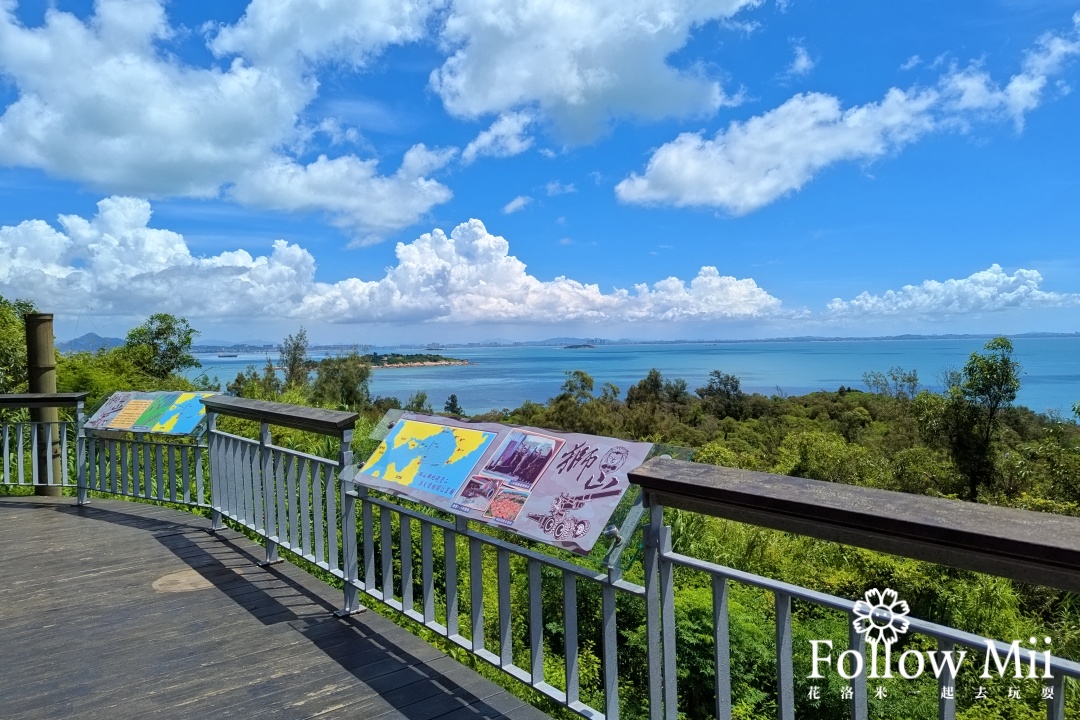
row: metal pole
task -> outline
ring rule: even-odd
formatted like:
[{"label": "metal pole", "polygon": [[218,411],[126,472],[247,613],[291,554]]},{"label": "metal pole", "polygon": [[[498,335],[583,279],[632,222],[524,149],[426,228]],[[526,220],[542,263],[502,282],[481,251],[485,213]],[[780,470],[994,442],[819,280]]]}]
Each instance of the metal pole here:
[{"label": "metal pole", "polygon": [[[56,358],[53,329],[53,315],[49,313],[35,313],[25,315],[28,379],[29,393],[56,394]],[[40,423],[36,446],[33,450],[38,458],[37,466],[38,472],[35,482],[35,495],[58,497],[62,495],[62,486],[58,483],[54,485],[49,484],[50,476],[55,479],[61,478],[61,447],[58,408],[34,408],[30,410],[32,422]]]}]

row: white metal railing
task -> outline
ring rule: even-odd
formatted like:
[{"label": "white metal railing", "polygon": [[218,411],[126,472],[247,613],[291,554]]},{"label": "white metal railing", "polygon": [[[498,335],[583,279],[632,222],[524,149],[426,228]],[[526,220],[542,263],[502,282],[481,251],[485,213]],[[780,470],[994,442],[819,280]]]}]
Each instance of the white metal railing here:
[{"label": "white metal railing", "polygon": [[[325,430],[341,442],[334,461],[273,445],[269,422],[261,422],[259,441],[218,430],[216,412],[208,412],[207,446],[136,439],[83,438],[78,426],[64,425],[64,485],[78,484],[81,503],[89,491],[210,508],[215,529],[228,519],[260,535],[266,543],[265,563],[277,562],[282,548],[342,580],[344,589],[342,615],[360,611],[360,599],[375,600],[563,706],[587,718],[619,718],[621,707],[660,720],[693,711],[728,720],[732,717],[732,664],[729,605],[731,587],[739,584],[771,593],[774,607],[775,695],[778,719],[794,720],[796,704],[796,679],[793,656],[794,603],[814,605],[846,622],[854,617],[856,602],[674,552],[658,495],[648,495],[642,538],[642,585],[625,579],[617,562],[598,570],[488,534],[469,522],[371,492],[354,482],[350,427]],[[674,580],[676,572],[701,575],[703,587],[711,587],[713,662],[712,707],[680,707]],[[620,605],[629,603],[645,617],[645,686],[636,688],[620,677]],[[34,470],[27,447],[36,431],[30,422],[3,425],[4,483],[25,485]],[[909,633],[931,637],[940,651],[961,647],[982,651],[989,641],[1005,657],[1009,645],[911,617]],[[1080,680],[1079,663],[1053,656],[1049,660],[1054,679],[1047,681],[1046,716],[1051,720],[1064,720],[1067,690]],[[855,720],[869,717],[868,681],[864,675],[853,678],[847,714]],[[586,688],[582,682],[583,638],[597,638],[598,678]],[[945,673],[938,680],[937,717],[947,720],[957,717],[956,697],[943,692],[956,679]],[[847,650],[864,651],[864,639],[849,625]],[[287,406],[277,407],[273,422],[284,423]],[[550,647],[560,656],[558,663],[545,656]],[[309,419],[298,425],[311,430],[313,421]],[[78,458],[68,458],[74,444]],[[236,416],[253,419],[254,411]]]}]

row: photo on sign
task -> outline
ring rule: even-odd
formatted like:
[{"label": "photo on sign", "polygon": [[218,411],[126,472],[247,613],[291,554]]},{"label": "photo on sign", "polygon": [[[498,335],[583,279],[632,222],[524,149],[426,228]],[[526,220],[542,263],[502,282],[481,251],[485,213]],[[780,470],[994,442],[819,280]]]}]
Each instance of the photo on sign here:
[{"label": "photo on sign", "polygon": [[453,509],[470,513],[475,510],[481,512],[486,511],[497,492],[501,489],[503,480],[477,475],[470,478],[456,500],[452,505]]},{"label": "photo on sign", "polygon": [[515,521],[529,497],[529,493],[503,486],[493,497],[487,510],[484,515],[484,519],[490,519],[501,524],[510,525]]},{"label": "photo on sign", "polygon": [[513,429],[497,452],[493,455],[483,471],[487,475],[504,479],[508,485],[530,491],[565,442],[561,439]]}]

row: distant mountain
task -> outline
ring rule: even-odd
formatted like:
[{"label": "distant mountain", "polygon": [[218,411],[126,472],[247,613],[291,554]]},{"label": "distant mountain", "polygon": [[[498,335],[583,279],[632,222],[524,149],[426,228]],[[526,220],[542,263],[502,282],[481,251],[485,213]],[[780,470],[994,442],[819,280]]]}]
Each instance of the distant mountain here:
[{"label": "distant mountain", "polygon": [[103,337],[95,333],[89,333],[69,341],[63,341],[56,344],[57,349],[62,353],[83,352],[95,352],[101,349],[109,349],[123,345],[126,342],[122,339],[110,337]]}]

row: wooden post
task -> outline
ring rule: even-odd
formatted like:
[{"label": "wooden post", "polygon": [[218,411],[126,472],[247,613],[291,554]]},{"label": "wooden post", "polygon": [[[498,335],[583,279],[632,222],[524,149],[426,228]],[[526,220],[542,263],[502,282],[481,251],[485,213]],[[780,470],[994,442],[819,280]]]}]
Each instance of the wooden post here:
[{"label": "wooden post", "polygon": [[[25,315],[28,380],[28,392],[56,394],[56,360],[53,329],[53,314],[36,313]],[[41,423],[37,434],[38,442],[33,450],[37,455],[38,476],[35,480],[35,495],[58,497],[62,495],[62,466],[60,428],[58,411],[56,407],[30,409],[31,421]],[[51,476],[54,484],[48,484]]]}]

